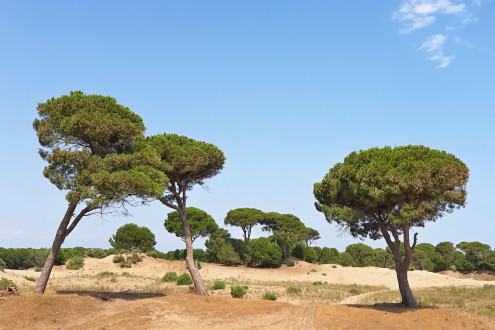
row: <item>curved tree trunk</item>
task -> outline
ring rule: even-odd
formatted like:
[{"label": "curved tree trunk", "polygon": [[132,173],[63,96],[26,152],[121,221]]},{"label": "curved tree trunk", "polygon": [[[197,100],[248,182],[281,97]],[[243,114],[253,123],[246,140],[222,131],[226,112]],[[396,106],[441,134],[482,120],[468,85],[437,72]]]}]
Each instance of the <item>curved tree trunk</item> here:
[{"label": "curved tree trunk", "polygon": [[65,239],[67,232],[68,225],[73,215],[77,205],[78,204],[74,202],[69,205],[65,215],[57,231],[53,242],[52,247],[46,260],[39,278],[36,284],[34,292],[37,293],[42,294],[44,293],[52,270],[55,262],[56,257],[59,251],[61,246]]},{"label": "curved tree trunk", "polygon": [[399,290],[401,294],[402,300],[402,304],[403,304],[407,307],[415,308],[419,307],[414,297],[411,289],[408,282],[407,269],[403,270],[404,269],[396,269],[396,272],[399,286]]},{"label": "curved tree trunk", "polygon": [[189,224],[186,217],[185,210],[180,209],[178,212],[180,216],[185,237],[186,249],[186,264],[191,276],[195,286],[196,291],[199,295],[208,296],[208,292],[200,274],[194,263],[192,240]]}]

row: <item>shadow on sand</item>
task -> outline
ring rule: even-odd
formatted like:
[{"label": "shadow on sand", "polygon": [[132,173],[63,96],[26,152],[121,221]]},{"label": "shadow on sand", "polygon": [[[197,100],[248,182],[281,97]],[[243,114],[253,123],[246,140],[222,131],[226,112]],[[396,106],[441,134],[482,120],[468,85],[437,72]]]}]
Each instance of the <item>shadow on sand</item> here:
[{"label": "shadow on sand", "polygon": [[344,306],[363,309],[368,309],[372,310],[381,311],[385,313],[385,315],[388,313],[394,314],[398,314],[408,312],[413,312],[418,310],[431,309],[439,309],[435,306],[421,306],[417,308],[406,308],[403,304],[399,303],[378,303],[373,305],[355,304],[345,304]]},{"label": "shadow on sand", "polygon": [[123,291],[119,292],[111,292],[93,291],[71,290],[61,290],[55,292],[58,294],[74,294],[82,296],[88,296],[92,297],[97,298],[104,301],[111,301],[115,299],[121,299],[129,301],[145,299],[153,298],[158,297],[163,297],[167,295],[163,293],[134,293],[128,290]]}]

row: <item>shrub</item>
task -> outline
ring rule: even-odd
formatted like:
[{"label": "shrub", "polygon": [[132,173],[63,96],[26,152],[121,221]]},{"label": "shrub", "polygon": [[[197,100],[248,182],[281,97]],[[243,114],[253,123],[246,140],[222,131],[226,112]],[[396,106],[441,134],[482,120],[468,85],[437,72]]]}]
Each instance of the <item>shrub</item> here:
[{"label": "shrub", "polygon": [[247,292],[247,286],[233,286],[232,288],[231,286],[231,291],[230,293],[233,298],[243,298],[244,296]]},{"label": "shrub", "polygon": [[87,256],[90,257],[100,259],[104,258],[107,256],[106,251],[100,248],[96,248],[94,249],[88,249],[87,252]]},{"label": "shrub", "polygon": [[189,274],[185,273],[183,273],[178,277],[176,285],[189,285],[193,284],[193,282]]},{"label": "shrub", "polygon": [[175,272],[168,272],[162,277],[161,281],[164,282],[174,282],[178,280],[178,274]]},{"label": "shrub", "polygon": [[37,280],[33,277],[24,276],[25,279],[29,281],[32,281],[33,282]]},{"label": "shrub", "polygon": [[320,281],[316,281],[311,284],[315,286],[322,285],[324,284]]},{"label": "shrub", "polygon": [[236,265],[241,263],[241,260],[239,254],[235,251],[233,247],[230,243],[227,243],[222,246],[217,254],[217,258],[220,263],[230,266],[231,265]]},{"label": "shrub", "polygon": [[79,257],[84,258],[86,255],[86,249],[82,247],[76,247],[72,248],[65,248],[64,251],[66,258],[66,260],[76,258],[74,257]]},{"label": "shrub", "polygon": [[14,283],[14,282],[5,278],[2,278],[0,281],[0,290],[6,290],[8,286],[11,286],[17,288],[17,287]]},{"label": "shrub", "polygon": [[304,254],[306,245],[304,243],[300,242],[295,245],[292,251],[292,255],[300,260],[304,260]]},{"label": "shrub", "polygon": [[155,258],[155,259],[159,257],[159,255],[157,251],[155,250],[151,250],[153,251],[150,251],[146,254],[149,256]]},{"label": "shrub", "polygon": [[135,264],[142,261],[141,257],[136,253],[133,253],[132,256],[128,257],[127,263],[128,262],[132,262],[130,263]]},{"label": "shrub", "polygon": [[277,298],[275,294],[271,293],[265,293],[264,295],[263,293],[262,299],[269,300],[276,300]]},{"label": "shrub", "polygon": [[0,258],[0,271],[1,271],[3,272],[6,267],[6,265],[5,261]]},{"label": "shrub", "polygon": [[133,251],[139,249],[144,252],[152,250],[155,245],[156,245],[155,236],[148,228],[144,227],[140,227],[135,224],[130,223],[122,226],[117,230],[116,234],[111,237],[109,241],[112,246],[117,249],[124,249],[128,251]]},{"label": "shrub", "polygon": [[201,269],[201,265],[199,261],[199,260],[196,259],[194,260],[196,268],[199,270]]},{"label": "shrub", "polygon": [[323,276],[327,276],[327,274],[325,273],[320,274]]},{"label": "shrub", "polygon": [[66,264],[66,269],[72,270],[76,270],[81,269],[84,265],[84,260],[82,257],[78,256],[76,256],[69,260]]},{"label": "shrub", "polygon": [[316,251],[311,247],[305,247],[304,250],[304,260],[310,263],[314,263],[317,259]]},{"label": "shrub", "polygon": [[250,258],[250,263],[258,263],[262,266],[266,267],[275,266],[279,266],[280,261],[282,257],[281,249],[277,244],[272,242],[267,238],[260,238],[251,240],[248,249],[248,254]]},{"label": "shrub", "polygon": [[225,289],[226,285],[224,281],[215,281],[213,286],[213,290]]},{"label": "shrub", "polygon": [[125,263],[125,259],[123,255],[119,254],[114,256],[113,261],[115,263]]},{"label": "shrub", "polygon": [[294,287],[288,287],[286,291],[288,291],[286,292],[290,294],[294,293],[298,293],[300,290],[298,288]]},{"label": "shrub", "polygon": [[115,277],[111,279],[111,282],[116,282],[117,280]]},{"label": "shrub", "polygon": [[102,272],[98,273],[98,275],[96,276],[101,277],[107,277],[114,276],[115,274],[115,273],[107,271]]},{"label": "shrub", "polygon": [[314,267],[313,269],[312,267],[311,272],[317,272],[317,271]]},{"label": "shrub", "polygon": [[121,276],[126,277],[131,277],[131,274],[127,272],[122,272]]},{"label": "shrub", "polygon": [[295,261],[292,259],[287,259],[286,261],[286,265],[289,267],[294,267],[295,265]]},{"label": "shrub", "polygon": [[35,272],[41,272],[42,270],[42,268],[37,268],[36,267]]}]

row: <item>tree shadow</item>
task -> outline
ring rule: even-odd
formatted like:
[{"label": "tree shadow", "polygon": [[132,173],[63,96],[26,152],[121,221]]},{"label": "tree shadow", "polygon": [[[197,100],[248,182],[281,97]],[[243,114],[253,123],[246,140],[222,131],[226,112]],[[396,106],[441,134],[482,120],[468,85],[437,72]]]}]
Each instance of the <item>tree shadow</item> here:
[{"label": "tree shadow", "polygon": [[368,309],[373,310],[385,312],[385,316],[387,313],[395,314],[399,314],[407,312],[413,312],[418,310],[433,309],[438,309],[438,306],[420,306],[416,308],[409,308],[404,305],[400,303],[377,303],[373,305],[357,304],[345,304],[345,306],[350,307],[364,309]]},{"label": "tree shadow", "polygon": [[167,296],[163,293],[136,293],[128,291],[129,290],[118,292],[109,292],[93,291],[71,290],[60,290],[55,292],[58,294],[76,294],[80,296],[88,296],[99,299],[103,301],[112,301],[116,299],[120,299],[128,301],[147,299]]}]

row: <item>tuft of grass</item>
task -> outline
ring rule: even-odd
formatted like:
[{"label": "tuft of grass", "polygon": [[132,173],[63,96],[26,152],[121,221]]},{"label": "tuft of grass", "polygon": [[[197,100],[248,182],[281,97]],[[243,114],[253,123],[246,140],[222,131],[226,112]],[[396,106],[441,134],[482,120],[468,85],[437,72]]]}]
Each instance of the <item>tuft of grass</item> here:
[{"label": "tuft of grass", "polygon": [[294,287],[290,286],[292,287],[288,287],[286,290],[287,293],[290,294],[296,294],[300,292],[300,290],[298,288]]},{"label": "tuft of grass", "polygon": [[101,272],[96,275],[99,277],[107,277],[114,276],[115,274],[114,272],[104,271],[105,272]]},{"label": "tuft of grass", "polygon": [[327,276],[327,274],[325,273],[320,274],[323,276]]},{"label": "tuft of grass", "polygon": [[314,267],[313,269],[312,267],[311,272],[317,272],[317,271]]},{"label": "tuft of grass", "polygon": [[32,281],[33,282],[37,280],[33,277],[24,276],[25,279],[29,281]]},{"label": "tuft of grass", "polygon": [[122,272],[121,276],[124,277],[131,277],[132,275],[130,273],[126,272]]},{"label": "tuft of grass", "polygon": [[332,268],[337,268],[337,266],[336,265],[332,265]]},{"label": "tuft of grass", "polygon": [[246,295],[248,287],[246,286],[233,286],[232,288],[231,286],[231,291],[230,293],[233,298],[243,298],[245,294]]},{"label": "tuft of grass", "polygon": [[117,280],[114,276],[111,280],[111,282],[115,283],[116,281],[117,283]]},{"label": "tuft of grass", "polygon": [[224,281],[215,281],[213,286],[213,290],[225,289],[226,285]]},{"label": "tuft of grass", "polygon": [[271,293],[265,293],[264,295],[263,293],[262,299],[269,300],[276,300],[277,298],[275,294]]},{"label": "tuft of grass", "polygon": [[316,282],[312,282],[313,287],[314,286],[322,285],[324,284],[320,281],[314,281]]}]

